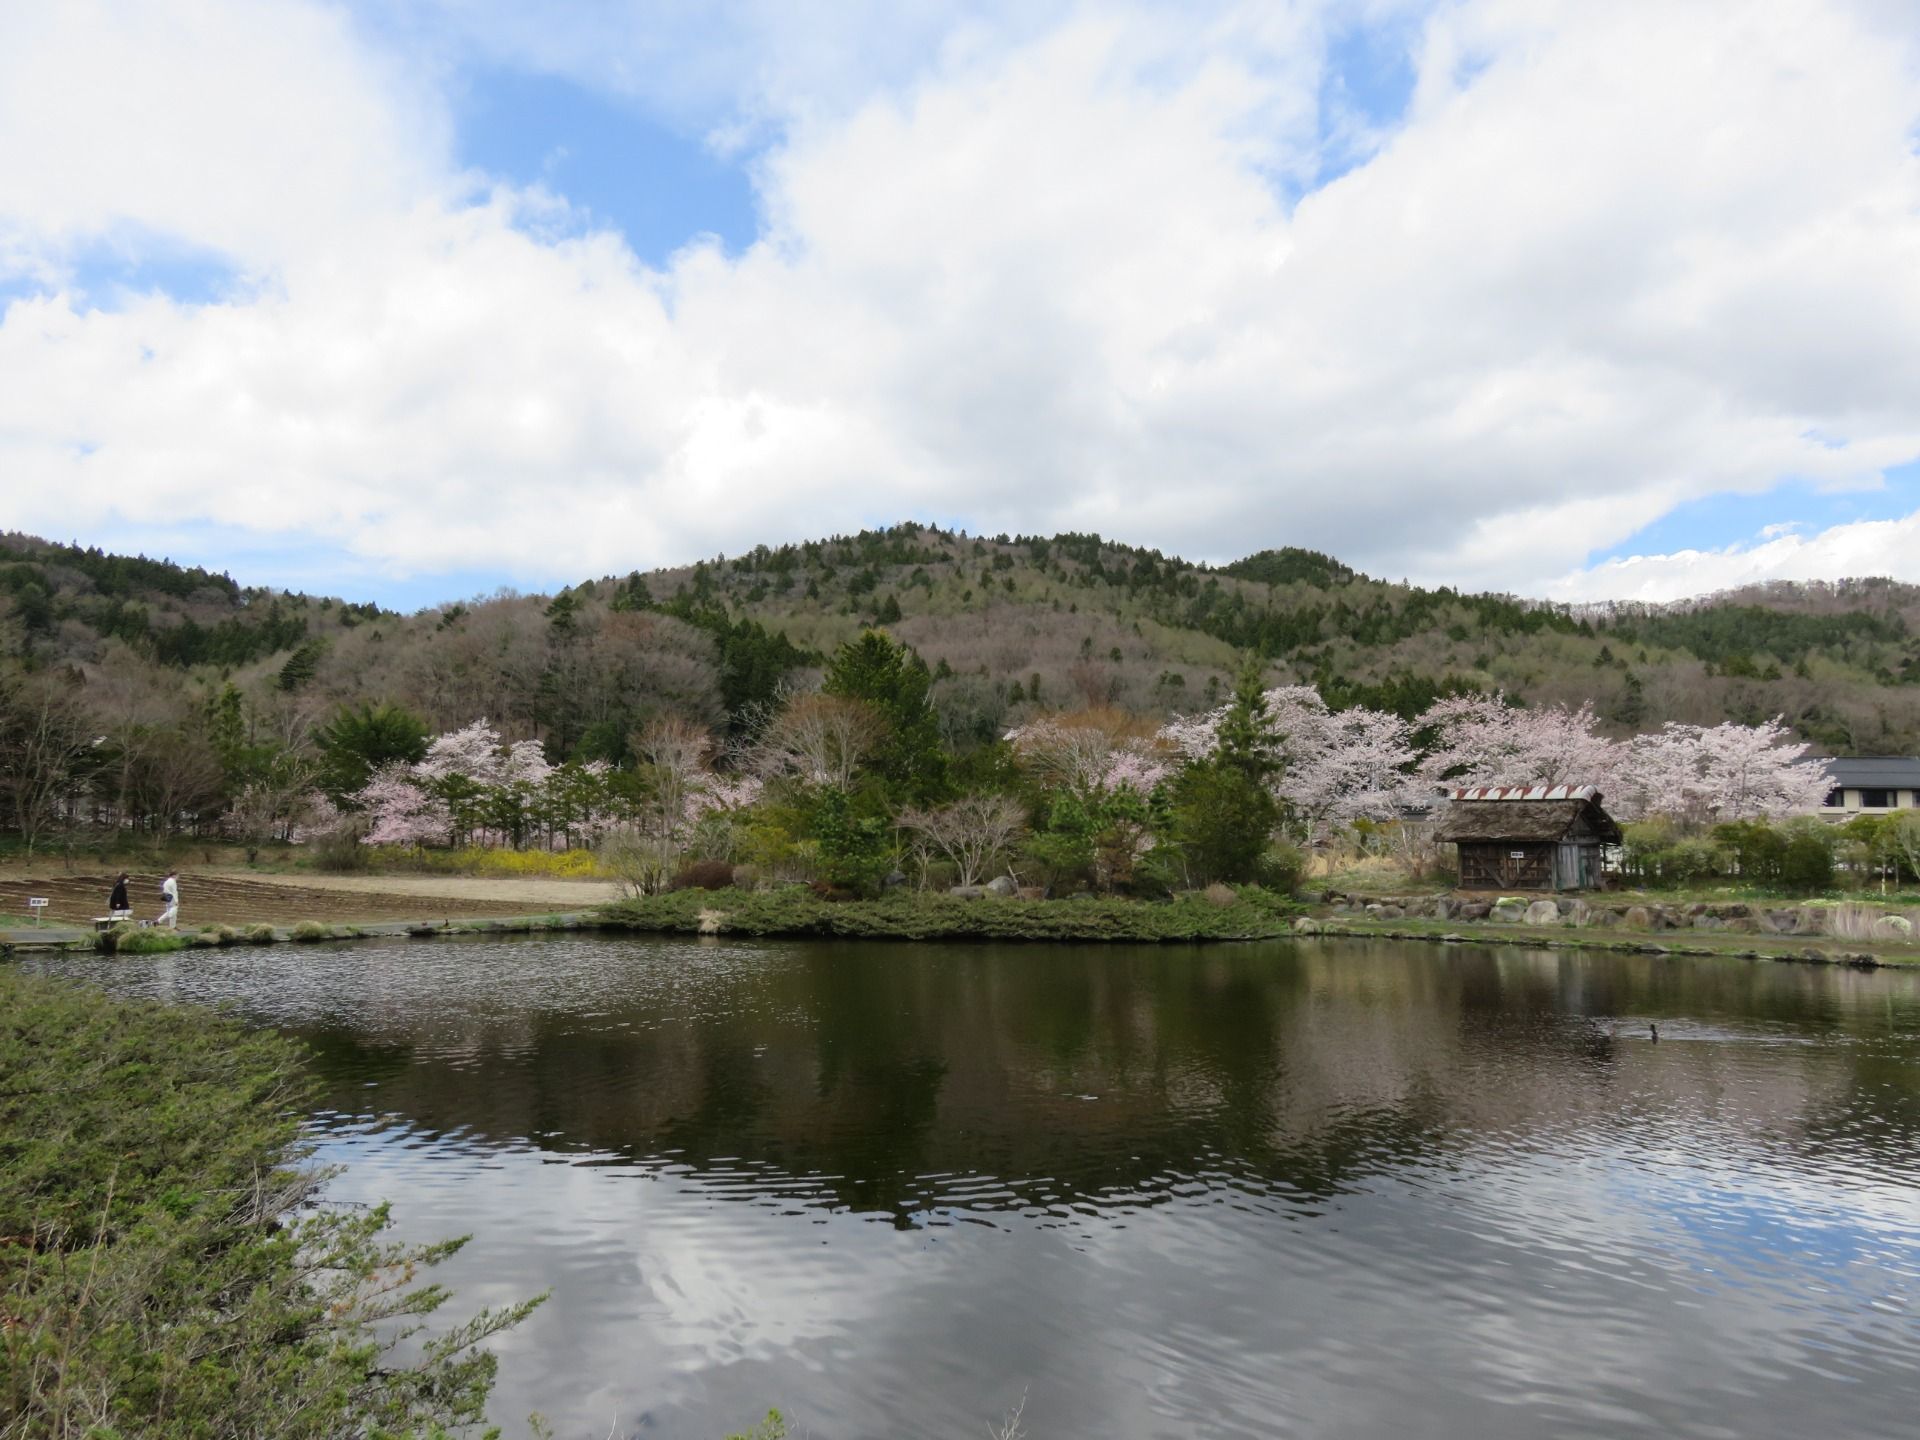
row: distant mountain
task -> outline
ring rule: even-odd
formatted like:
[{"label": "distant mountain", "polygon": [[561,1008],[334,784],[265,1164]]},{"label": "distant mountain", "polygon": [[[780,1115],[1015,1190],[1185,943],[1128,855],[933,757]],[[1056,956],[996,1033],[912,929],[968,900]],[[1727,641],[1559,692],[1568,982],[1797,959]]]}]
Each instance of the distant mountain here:
[{"label": "distant mountain", "polygon": [[394,699],[447,726],[483,715],[570,754],[612,749],[638,716],[673,707],[721,725],[806,673],[834,646],[876,623],[915,647],[937,672],[936,698],[951,739],[984,739],[1034,710],[1109,703],[1156,715],[1206,708],[1220,696],[1241,653],[1260,655],[1277,681],[1315,683],[1334,705],[1363,703],[1413,715],[1447,692],[1503,690],[1527,703],[1588,702],[1621,733],[1667,722],[1758,721],[1778,713],[1821,748],[1841,753],[1920,751],[1920,588],[1879,580],[1760,587],[1672,605],[1564,606],[1376,581],[1321,553],[1282,547],[1215,569],[1088,535],[978,537],[906,524],[578,584],[551,596],[494,595],[405,616],[341,600],[237,586],[227,575],[11,535],[0,537],[0,649],[14,668],[67,669],[117,705],[186,712],[228,681],[293,727],[348,701]]}]

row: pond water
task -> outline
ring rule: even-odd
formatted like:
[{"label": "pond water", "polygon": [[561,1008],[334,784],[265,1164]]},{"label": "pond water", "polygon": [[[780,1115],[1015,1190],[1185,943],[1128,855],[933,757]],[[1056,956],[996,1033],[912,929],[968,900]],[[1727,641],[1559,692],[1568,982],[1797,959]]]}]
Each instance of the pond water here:
[{"label": "pond water", "polygon": [[1200,948],[914,946],[559,936],[35,962],[125,992],[233,1007],[312,1044],[327,1099],[312,1123],[340,1199],[391,1198],[405,1238],[475,1237],[447,1271],[459,1311],[552,1289],[553,1300],[505,1341],[493,1413],[511,1432],[536,1408],[565,1436],[718,1437],[778,1404],[803,1436],[980,1436],[1023,1401],[1028,1436],[1911,1436],[1920,1422],[1920,976],[1749,962],[1334,942]]}]

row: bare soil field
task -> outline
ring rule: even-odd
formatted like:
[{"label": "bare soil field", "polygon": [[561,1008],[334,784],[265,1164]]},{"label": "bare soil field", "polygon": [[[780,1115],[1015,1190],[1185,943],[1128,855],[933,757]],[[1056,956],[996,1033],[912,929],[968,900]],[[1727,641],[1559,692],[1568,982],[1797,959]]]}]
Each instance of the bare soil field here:
[{"label": "bare soil field", "polygon": [[[494,880],[472,877],[393,876],[279,876],[187,869],[180,872],[181,926],[271,923],[287,926],[306,920],[337,923],[513,916],[589,908],[614,897],[618,887],[588,882]],[[109,873],[20,878],[10,875],[0,879],[0,914],[28,915],[28,897],[45,897],[51,902],[43,914],[47,923],[87,924],[104,913],[114,877]],[[131,876],[128,889],[137,918],[150,919],[161,911],[158,873]]]}]

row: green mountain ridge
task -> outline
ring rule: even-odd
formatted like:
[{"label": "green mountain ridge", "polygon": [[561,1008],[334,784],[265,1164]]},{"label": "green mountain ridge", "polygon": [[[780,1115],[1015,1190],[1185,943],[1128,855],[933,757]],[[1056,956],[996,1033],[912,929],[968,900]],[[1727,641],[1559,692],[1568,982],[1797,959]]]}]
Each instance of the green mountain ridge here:
[{"label": "green mountain ridge", "polygon": [[62,673],[107,714],[177,724],[230,685],[251,699],[252,722],[292,734],[343,704],[396,701],[446,729],[485,715],[507,730],[541,738],[555,754],[616,753],[634,723],[665,708],[734,728],[783,685],[806,684],[825,653],[874,624],[915,647],[934,670],[941,724],[955,744],[985,740],[1036,711],[1111,704],[1153,716],[1204,709],[1220,699],[1241,654],[1261,656],[1274,683],[1314,683],[1334,706],[1364,704],[1414,715],[1445,693],[1500,690],[1526,704],[1592,703],[1608,727],[1622,734],[1672,721],[1753,723],[1781,713],[1800,734],[1832,754],[1920,751],[1920,588],[1881,579],[1759,587],[1668,605],[1565,605],[1379,581],[1319,552],[1281,546],[1214,568],[1087,534],[985,537],[908,523],[581,583],[548,595],[501,592],[406,615],[333,598],[238,585],[225,574],[14,535],[0,536],[0,662],[10,674]]}]

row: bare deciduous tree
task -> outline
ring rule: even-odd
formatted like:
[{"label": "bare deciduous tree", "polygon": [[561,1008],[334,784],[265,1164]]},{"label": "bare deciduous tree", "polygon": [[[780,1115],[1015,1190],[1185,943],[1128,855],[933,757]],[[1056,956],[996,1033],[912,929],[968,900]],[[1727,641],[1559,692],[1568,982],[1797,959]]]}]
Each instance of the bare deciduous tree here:
[{"label": "bare deciduous tree", "polygon": [[646,827],[667,838],[676,837],[690,820],[690,799],[712,747],[712,737],[704,727],[670,714],[656,719],[634,734],[629,743],[639,763],[646,768],[651,785]]},{"label": "bare deciduous tree", "polygon": [[959,885],[972,886],[1010,849],[1024,829],[1024,810],[1017,800],[1005,795],[981,794],[970,796],[939,809],[910,811],[900,817],[899,823],[949,859],[957,868]]},{"label": "bare deciduous tree", "polygon": [[0,691],[0,795],[4,795],[8,817],[23,839],[29,857],[41,835],[65,817],[83,765],[96,740],[87,717],[70,687],[53,678],[22,678]]},{"label": "bare deciduous tree", "polygon": [[595,847],[601,864],[614,874],[629,894],[654,894],[665,888],[679,862],[693,817],[695,792],[712,748],[712,737],[704,727],[675,715],[659,717],[631,736],[630,745],[644,773],[646,788],[634,822],[606,831]]},{"label": "bare deciduous tree", "polygon": [[760,733],[748,752],[752,771],[766,779],[794,776],[814,785],[847,789],[862,764],[886,737],[886,723],[873,706],[859,699],[810,693],[792,698]]}]

